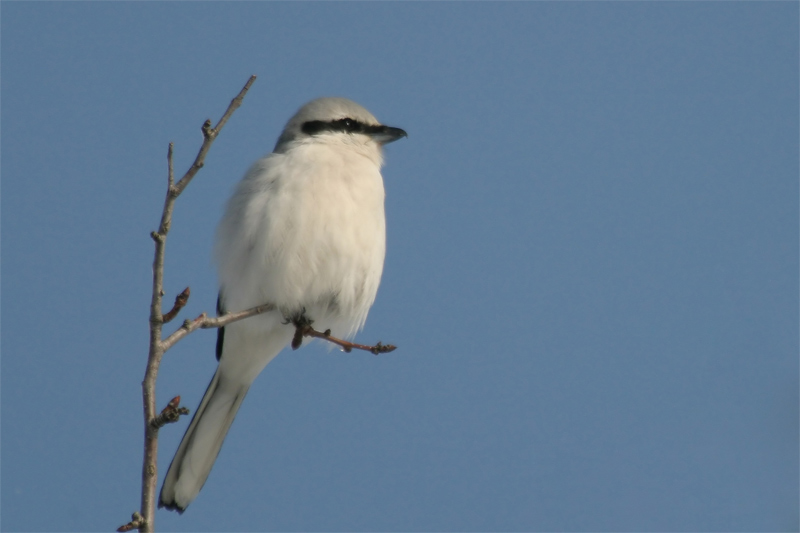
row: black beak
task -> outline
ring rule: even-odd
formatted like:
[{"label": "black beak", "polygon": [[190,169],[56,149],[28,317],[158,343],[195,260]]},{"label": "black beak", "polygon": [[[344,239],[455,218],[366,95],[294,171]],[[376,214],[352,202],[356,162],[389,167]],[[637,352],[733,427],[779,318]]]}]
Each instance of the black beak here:
[{"label": "black beak", "polygon": [[377,142],[383,145],[393,142],[403,137],[409,137],[403,129],[381,125],[378,126],[371,126],[367,133]]}]

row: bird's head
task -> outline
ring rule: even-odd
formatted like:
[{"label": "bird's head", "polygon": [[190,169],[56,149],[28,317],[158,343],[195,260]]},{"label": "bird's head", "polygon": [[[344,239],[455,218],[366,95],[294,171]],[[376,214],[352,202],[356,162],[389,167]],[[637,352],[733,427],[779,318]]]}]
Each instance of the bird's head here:
[{"label": "bird's head", "polygon": [[301,107],[286,125],[275,147],[275,152],[284,152],[292,142],[314,139],[344,139],[351,142],[364,144],[373,143],[379,147],[407,136],[406,132],[399,128],[383,125],[365,108],[349,99],[337,97],[324,97],[313,100]]}]

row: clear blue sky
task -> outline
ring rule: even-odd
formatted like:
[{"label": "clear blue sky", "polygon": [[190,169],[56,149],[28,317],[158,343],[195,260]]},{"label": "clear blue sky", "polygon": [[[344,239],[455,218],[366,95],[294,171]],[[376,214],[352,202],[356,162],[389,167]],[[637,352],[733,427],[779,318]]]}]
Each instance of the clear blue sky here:
[{"label": "clear blue sky", "polygon": [[[206,166],[179,202],[167,250],[167,300],[189,284],[193,296],[182,318],[213,310],[217,284],[210,253],[214,229],[233,186],[253,161],[270,151],[286,120],[308,99],[325,95],[349,96],[386,123],[406,129],[410,137],[387,148],[388,253],[382,286],[360,341],[396,343],[400,350],[388,356],[329,352],[318,346],[279,356],[255,382],[204,489],[184,515],[158,511],[159,530],[472,531],[798,531],[798,6],[797,2],[273,3],[2,3],[2,529],[8,531],[108,531],[125,522],[138,505],[142,446],[140,383],[145,366],[152,243],[165,191],[167,143],[175,141],[177,170],[184,171],[199,147],[202,120],[217,119],[251,73],[260,78],[209,154]],[[159,405],[177,394],[194,410],[215,368],[213,332],[199,332],[169,352],[160,371]],[[189,420],[161,431],[161,477]]]}]

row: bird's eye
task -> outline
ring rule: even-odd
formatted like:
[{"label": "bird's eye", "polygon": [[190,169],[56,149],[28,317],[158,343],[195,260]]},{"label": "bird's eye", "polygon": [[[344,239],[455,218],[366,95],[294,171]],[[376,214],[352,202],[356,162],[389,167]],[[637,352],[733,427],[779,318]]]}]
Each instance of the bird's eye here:
[{"label": "bird's eye", "polygon": [[340,128],[344,131],[350,133],[357,132],[360,128],[360,124],[356,120],[349,118],[344,118],[337,121]]}]

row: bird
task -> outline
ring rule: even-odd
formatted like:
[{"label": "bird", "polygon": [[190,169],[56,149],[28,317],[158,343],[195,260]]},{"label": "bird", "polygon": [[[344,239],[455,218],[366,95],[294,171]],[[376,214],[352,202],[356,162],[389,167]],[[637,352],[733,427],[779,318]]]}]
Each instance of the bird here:
[{"label": "bird", "polygon": [[366,109],[350,99],[325,96],[308,102],[287,122],[271,154],[255,162],[235,188],[216,232],[215,251],[219,283],[217,314],[243,310],[269,302],[275,309],[219,328],[216,345],[217,369],[184,435],[167,472],[159,498],[159,507],[183,513],[204,486],[237,412],[256,376],[292,341],[298,321],[306,321],[336,337],[349,338],[362,328],[378,291],[385,257],[386,237],[384,204],[385,192],[381,173],[384,146],[408,135],[403,129],[383,125]]}]

